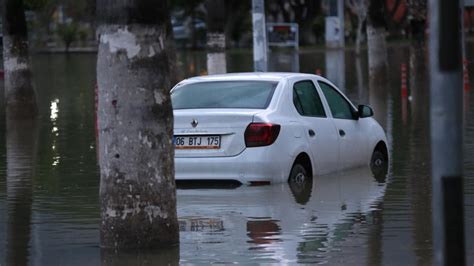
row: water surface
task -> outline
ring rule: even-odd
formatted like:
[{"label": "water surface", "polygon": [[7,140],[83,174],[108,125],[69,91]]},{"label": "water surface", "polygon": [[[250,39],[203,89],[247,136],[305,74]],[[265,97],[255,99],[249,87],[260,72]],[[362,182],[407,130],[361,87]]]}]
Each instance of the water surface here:
[{"label": "water surface", "polygon": [[[95,55],[37,55],[33,57],[36,88],[38,92],[41,116],[37,125],[17,124],[7,130],[3,107],[0,111],[0,172],[0,265],[69,265],[187,263],[288,263],[311,263],[371,265],[432,265],[431,189],[430,172],[429,101],[426,77],[426,62],[423,51],[408,47],[394,47],[389,50],[390,82],[376,90],[367,90],[367,57],[356,58],[353,53],[302,51],[299,56],[299,71],[313,73],[318,69],[336,83],[357,103],[370,103],[376,111],[376,117],[385,129],[390,142],[392,163],[387,179],[375,179],[369,169],[362,168],[314,178],[312,185],[303,190],[296,190],[286,184],[256,187],[241,186],[223,189],[208,188],[178,189],[178,214],[180,221],[180,248],[150,253],[112,255],[99,251],[99,177],[96,156],[94,113]],[[470,91],[465,93],[464,120],[466,237],[468,265],[474,263],[474,130],[474,101]],[[201,52],[181,52],[178,57],[181,78],[205,72],[205,54]],[[227,54],[229,72],[252,71],[252,54],[247,51],[232,51]],[[272,69],[282,71],[294,70],[293,54],[278,53],[272,55]],[[400,63],[409,65],[411,99],[403,99],[400,95]]]}]

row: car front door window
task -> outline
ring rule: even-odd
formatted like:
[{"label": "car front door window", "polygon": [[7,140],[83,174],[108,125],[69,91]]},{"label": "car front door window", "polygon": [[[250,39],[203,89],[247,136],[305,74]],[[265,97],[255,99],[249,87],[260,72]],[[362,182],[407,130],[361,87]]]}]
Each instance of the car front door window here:
[{"label": "car front door window", "polygon": [[331,111],[333,118],[340,119],[354,119],[354,112],[353,108],[350,104],[342,95],[329,85],[323,82],[318,81],[318,83],[325,96]]}]

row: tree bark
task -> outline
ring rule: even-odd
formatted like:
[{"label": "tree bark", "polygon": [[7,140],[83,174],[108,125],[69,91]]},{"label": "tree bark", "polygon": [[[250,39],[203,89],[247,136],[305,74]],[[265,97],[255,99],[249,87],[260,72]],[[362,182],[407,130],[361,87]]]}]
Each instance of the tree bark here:
[{"label": "tree bark", "polygon": [[220,0],[206,0],[207,18],[207,64],[208,74],[222,74],[227,72],[227,68],[225,51],[226,47],[225,28],[226,17],[225,16],[225,5],[224,1]]},{"label": "tree bark", "polygon": [[367,8],[368,3],[367,0],[346,0],[346,6],[348,6],[351,10],[351,11],[357,15],[357,22],[356,43],[356,55],[360,55],[360,46],[362,41],[363,31],[363,25],[366,20],[368,11]]},{"label": "tree bark", "polygon": [[101,176],[100,189],[101,219],[101,247],[117,250],[151,248],[176,244],[179,240],[179,232],[176,209],[176,189],[174,177],[174,147],[172,143],[173,125],[173,114],[169,92],[170,84],[170,72],[169,59],[175,52],[167,43],[170,36],[170,18],[166,1],[142,0],[99,0],[97,3],[98,31],[100,38],[97,67],[97,73],[99,96],[98,112],[99,126],[99,160]]},{"label": "tree bark", "polygon": [[37,115],[37,107],[36,94],[32,82],[32,74],[29,60],[27,28],[22,0],[3,0],[3,44],[5,87],[5,100],[8,116],[17,117],[32,117]]}]

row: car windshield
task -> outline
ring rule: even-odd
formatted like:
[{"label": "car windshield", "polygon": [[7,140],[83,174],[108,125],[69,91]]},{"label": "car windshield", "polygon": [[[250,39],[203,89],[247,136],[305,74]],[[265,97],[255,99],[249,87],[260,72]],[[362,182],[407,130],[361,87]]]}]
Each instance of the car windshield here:
[{"label": "car windshield", "polygon": [[266,109],[270,102],[276,87],[278,83],[269,81],[219,81],[217,82],[203,82],[188,84],[174,89],[171,95],[173,109],[191,109],[214,108],[231,108],[254,109]]}]

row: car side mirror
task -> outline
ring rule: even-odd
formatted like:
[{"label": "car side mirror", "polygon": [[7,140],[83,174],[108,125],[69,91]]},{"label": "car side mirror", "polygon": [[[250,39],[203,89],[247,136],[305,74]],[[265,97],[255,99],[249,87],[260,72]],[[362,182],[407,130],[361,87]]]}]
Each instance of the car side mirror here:
[{"label": "car side mirror", "polygon": [[374,113],[371,107],[366,105],[359,105],[358,108],[358,113],[360,118],[372,117],[374,114]]}]

